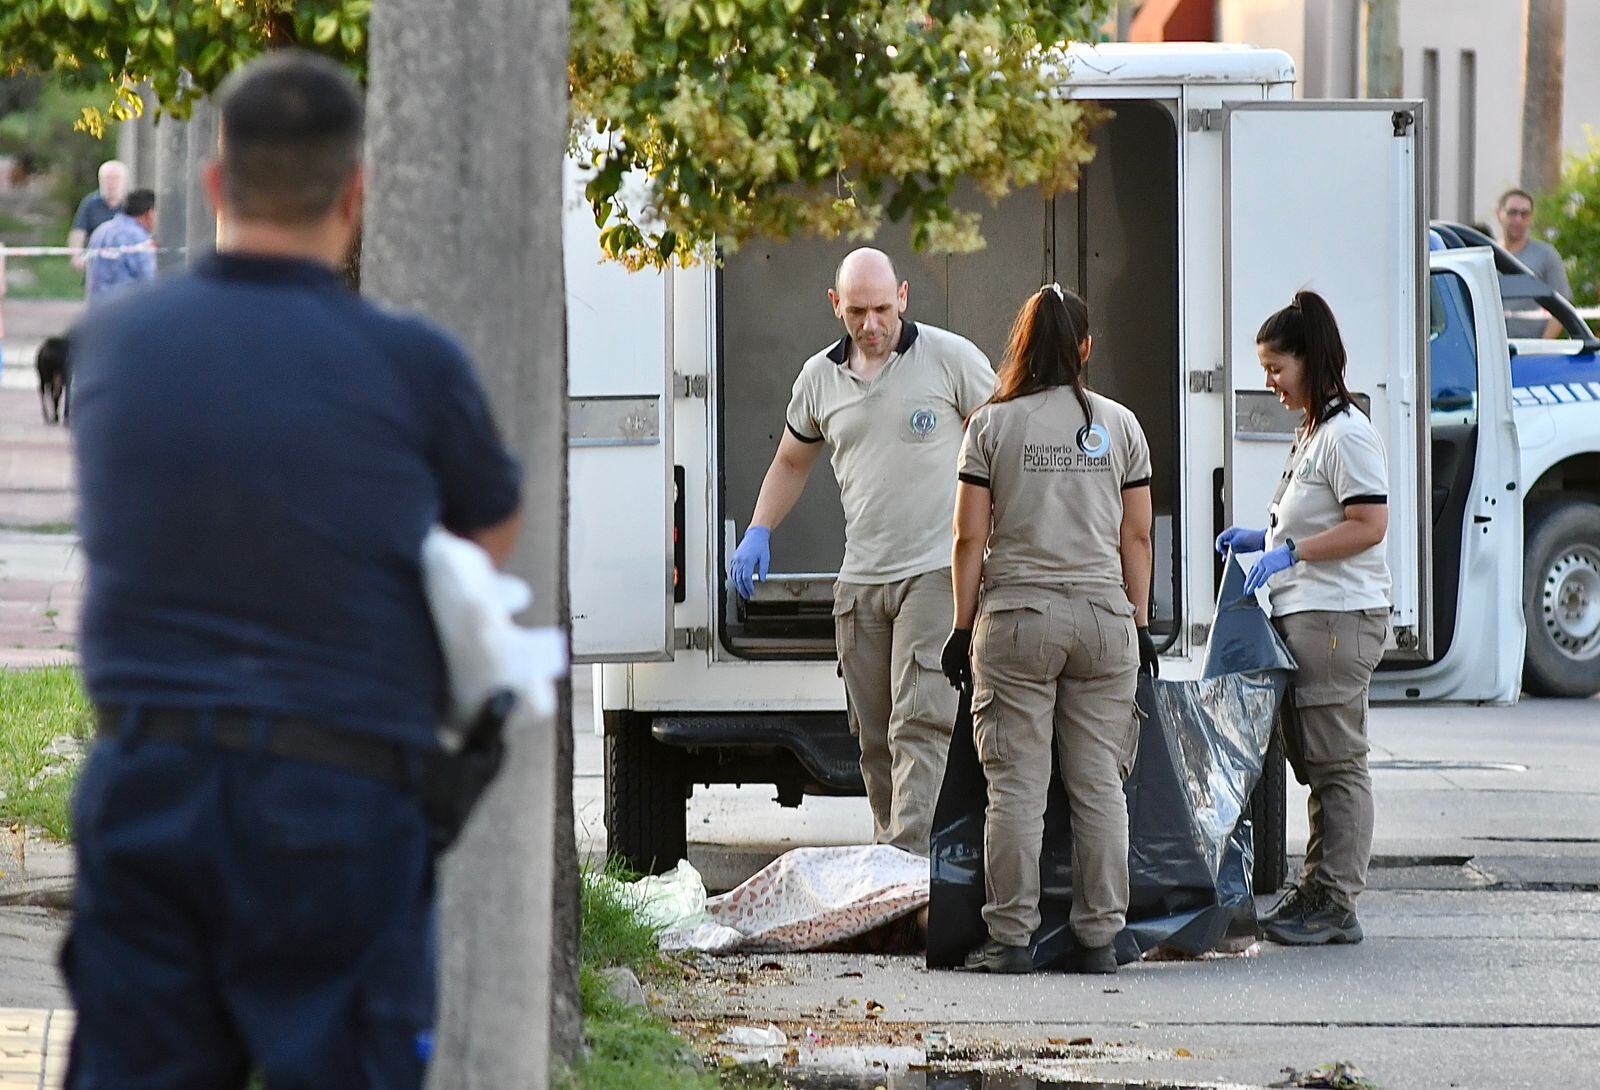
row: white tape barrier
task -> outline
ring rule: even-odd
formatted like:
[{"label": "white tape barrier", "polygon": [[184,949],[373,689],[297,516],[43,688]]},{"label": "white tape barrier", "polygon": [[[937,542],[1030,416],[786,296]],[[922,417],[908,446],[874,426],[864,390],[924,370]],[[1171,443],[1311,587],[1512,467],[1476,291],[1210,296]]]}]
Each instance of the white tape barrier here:
[{"label": "white tape barrier", "polygon": [[[1504,315],[1508,318],[1529,319],[1542,319],[1550,317],[1549,313],[1541,309],[1536,311],[1506,311]],[[1600,319],[1600,307],[1590,307],[1588,308],[1576,308],[1577,315],[1586,320],[1593,320]]]},{"label": "white tape barrier", "polygon": [[0,245],[0,260],[15,257],[71,256],[81,253],[91,257],[117,257],[130,253],[165,253],[184,252],[186,247],[157,247],[153,242],[128,247],[104,247],[93,250],[84,249],[80,250],[63,246],[35,246],[13,247]]}]

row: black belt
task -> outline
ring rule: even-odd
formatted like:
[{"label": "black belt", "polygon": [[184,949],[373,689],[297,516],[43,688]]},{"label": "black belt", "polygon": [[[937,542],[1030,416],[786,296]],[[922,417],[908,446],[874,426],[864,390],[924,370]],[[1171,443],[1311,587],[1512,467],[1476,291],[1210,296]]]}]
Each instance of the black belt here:
[{"label": "black belt", "polygon": [[[422,754],[397,744],[363,737],[307,720],[235,710],[197,711],[174,709],[134,710],[135,736],[152,741],[185,744],[208,744],[224,750],[255,752],[356,774],[401,786],[413,784]],[[106,707],[97,709],[99,737],[117,738],[129,721],[128,708]]]}]

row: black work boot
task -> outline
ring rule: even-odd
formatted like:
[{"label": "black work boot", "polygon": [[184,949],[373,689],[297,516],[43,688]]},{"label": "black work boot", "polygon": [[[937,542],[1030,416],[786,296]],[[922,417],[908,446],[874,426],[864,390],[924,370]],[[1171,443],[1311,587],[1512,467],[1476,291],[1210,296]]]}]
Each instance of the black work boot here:
[{"label": "black work boot", "polygon": [[1029,973],[1033,971],[1032,957],[1027,947],[1009,946],[990,939],[969,953],[964,961],[964,967],[967,971],[1012,974]]},{"label": "black work boot", "polygon": [[1326,890],[1315,885],[1304,898],[1301,911],[1295,916],[1275,920],[1266,924],[1264,930],[1267,938],[1280,944],[1291,945],[1355,944],[1363,940],[1362,929],[1353,909],[1348,909],[1337,903]]},{"label": "black work boot", "polygon": [[1118,964],[1113,945],[1109,944],[1099,947],[1080,946],[1075,963],[1074,971],[1081,974],[1104,975],[1115,975],[1118,970]]},{"label": "black work boot", "polygon": [[1258,920],[1261,926],[1281,921],[1286,921],[1300,915],[1303,911],[1309,895],[1309,887],[1302,883],[1290,888],[1270,910]]}]

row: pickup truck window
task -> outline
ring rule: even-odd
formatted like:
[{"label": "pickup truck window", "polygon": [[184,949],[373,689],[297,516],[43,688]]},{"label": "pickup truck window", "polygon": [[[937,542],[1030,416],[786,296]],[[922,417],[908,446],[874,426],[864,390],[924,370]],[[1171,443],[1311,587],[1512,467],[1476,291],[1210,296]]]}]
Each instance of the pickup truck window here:
[{"label": "pickup truck window", "polygon": [[1465,285],[1455,273],[1437,272],[1430,275],[1430,406],[1433,425],[1472,425],[1477,423],[1478,370],[1472,306]]}]

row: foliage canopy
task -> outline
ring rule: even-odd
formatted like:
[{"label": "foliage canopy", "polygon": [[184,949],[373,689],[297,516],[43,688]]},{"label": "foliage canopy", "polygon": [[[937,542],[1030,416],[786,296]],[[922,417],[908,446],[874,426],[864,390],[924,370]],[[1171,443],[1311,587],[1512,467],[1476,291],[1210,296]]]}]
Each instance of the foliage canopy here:
[{"label": "foliage canopy", "polygon": [[1600,134],[1590,131],[1588,149],[1569,155],[1558,188],[1540,199],[1535,219],[1535,231],[1546,238],[1565,258],[1573,293],[1573,302],[1581,306],[1600,305]]},{"label": "foliage canopy", "polygon": [[[596,171],[587,191],[608,253],[636,268],[704,256],[713,242],[732,247],[756,235],[787,237],[798,232],[869,237],[884,218],[910,222],[916,247],[958,253],[982,247],[981,211],[953,202],[957,180],[970,179],[990,200],[1035,184],[1048,194],[1071,188],[1093,152],[1087,137],[1097,111],[1055,94],[1052,56],[1064,42],[1097,38],[1109,0],[573,0],[570,59],[574,144]],[[264,50],[294,43],[321,52],[365,75],[367,19],[374,0],[6,0],[0,8],[0,72],[51,71],[106,93],[108,106],[84,110],[83,125],[98,135],[106,121],[136,118],[146,107],[138,88],[148,83],[161,107],[180,114],[234,69]]]},{"label": "foliage canopy", "polygon": [[106,95],[107,106],[84,108],[82,125],[98,137],[108,120],[123,121],[139,117],[147,106],[138,88],[148,83],[158,104],[179,115],[186,114],[192,102],[213,90],[230,71],[267,49],[293,44],[323,53],[364,74],[366,58],[366,22],[374,0],[6,0],[0,7],[0,74],[28,71],[55,73]]}]

